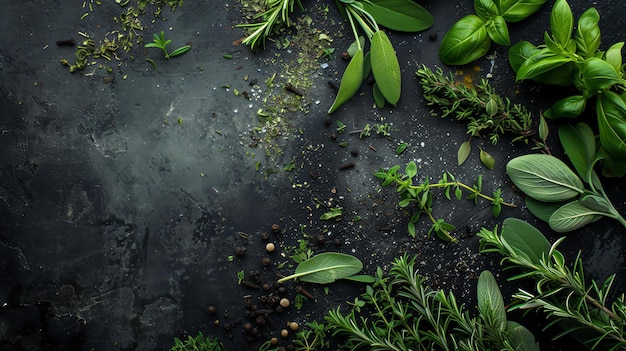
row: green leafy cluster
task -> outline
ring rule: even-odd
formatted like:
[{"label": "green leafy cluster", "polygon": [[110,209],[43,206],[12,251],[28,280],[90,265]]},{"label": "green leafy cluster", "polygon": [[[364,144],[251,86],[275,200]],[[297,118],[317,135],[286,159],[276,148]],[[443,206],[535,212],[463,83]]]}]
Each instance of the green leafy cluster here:
[{"label": "green leafy cluster", "polygon": [[254,17],[257,22],[243,24],[239,24],[238,27],[248,28],[251,32],[241,43],[250,46],[253,50],[258,48],[260,44],[265,48],[265,40],[270,36],[279,32],[284,28],[288,27],[292,24],[289,16],[293,11],[296,3],[300,9],[303,9],[300,0],[265,0],[265,10]]},{"label": "green leafy cluster", "polygon": [[[429,106],[436,106],[441,112],[441,118],[449,117],[459,120],[468,121],[467,132],[471,138],[486,135],[494,146],[502,134],[511,133],[516,136],[514,141],[522,140],[526,142],[536,133],[532,128],[532,115],[525,107],[519,104],[512,104],[510,100],[497,94],[487,80],[483,80],[476,86],[467,86],[456,81],[452,73],[447,75],[439,68],[434,71],[423,65],[416,72],[422,89],[424,98]],[[541,148],[545,148],[545,142],[534,141]],[[469,148],[469,142],[463,144],[461,148]],[[459,164],[463,163],[465,156],[459,159]],[[430,111],[433,115],[437,116],[438,112]],[[539,136],[544,140],[544,136]]]},{"label": "green leafy cluster", "polygon": [[328,328],[326,324],[315,322],[310,322],[306,324],[306,329],[297,332],[293,344],[295,345],[295,349],[299,351],[309,351],[322,349],[329,348],[330,344],[326,337]]},{"label": "green leafy cluster", "polygon": [[573,13],[566,0],[557,0],[552,9],[550,17],[550,33],[544,33],[544,44],[536,46],[524,40],[509,49],[509,61],[514,70],[518,81],[531,80],[542,83],[563,86],[575,86],[579,93],[559,100],[544,114],[547,118],[575,118],[584,113],[590,99],[595,99],[595,109],[597,118],[600,145],[597,157],[603,160],[603,174],[609,176],[623,176],[626,172],[626,165],[623,161],[626,157],[626,84],[624,67],[621,51],[625,42],[614,43],[605,51],[600,51],[601,36],[599,24],[600,16],[595,8],[590,8],[581,15],[575,30]]},{"label": "green leafy cluster", "polygon": [[166,39],[165,36],[164,31],[160,31],[162,32],[153,34],[153,42],[144,45],[147,48],[157,48],[163,50],[164,57],[168,59],[174,57],[179,56],[187,52],[191,49],[191,45],[185,45],[171,52],[167,52],[167,45],[171,43],[172,39]]},{"label": "green leafy cluster", "polygon": [[[453,294],[429,288],[426,284],[426,278],[415,272],[415,257],[410,258],[405,255],[394,260],[387,276],[378,268],[374,285],[368,286],[361,300],[357,299],[351,311],[345,316],[339,308],[330,311],[326,318],[329,330],[336,336],[344,336],[346,340],[344,347],[350,350],[370,349],[375,350],[496,350],[539,350],[533,336],[526,328],[515,322],[507,320],[503,299],[493,275],[486,270],[479,277],[477,290],[478,298],[478,314],[473,318],[463,305],[459,305]],[[360,308],[368,306],[373,312],[365,317]]]},{"label": "green leafy cluster", "polygon": [[188,336],[188,339],[182,340],[176,337],[174,339],[174,346],[172,346],[170,350],[175,351],[224,351],[224,346],[219,340],[215,338],[205,337],[202,332],[198,332],[197,336]]},{"label": "green leafy cluster", "polygon": [[463,65],[473,61],[485,55],[491,47],[492,41],[499,45],[510,46],[510,40],[507,22],[518,22],[526,18],[538,10],[547,0],[474,0],[475,14],[465,16],[453,25],[448,31],[440,43],[439,56],[443,63],[450,65]]},{"label": "green leafy cluster", "polygon": [[429,218],[432,224],[428,232],[429,237],[434,232],[441,240],[454,242],[458,241],[449,233],[456,228],[442,218],[436,219],[433,215],[433,190],[438,188],[443,189],[444,195],[450,201],[452,194],[459,200],[463,195],[463,190],[469,191],[468,199],[477,203],[480,197],[492,203],[492,213],[496,218],[500,213],[503,205],[515,208],[515,205],[505,202],[502,198],[500,189],[494,190],[491,197],[482,193],[482,176],[478,177],[476,183],[472,187],[456,180],[452,174],[444,173],[441,179],[433,184],[428,177],[419,184],[414,184],[414,179],[417,175],[417,165],[412,160],[405,168],[405,173],[399,172],[401,166],[397,165],[385,170],[381,169],[374,174],[376,178],[380,179],[382,186],[396,186],[396,191],[400,197],[399,206],[405,208],[412,204],[416,205],[417,211],[411,215],[408,224],[408,233],[413,237],[417,236],[415,225],[423,214]]},{"label": "green leafy cluster", "polygon": [[590,284],[585,280],[582,258],[578,254],[571,269],[566,263],[564,256],[557,248],[563,237],[551,245],[541,232],[529,224],[519,219],[511,218],[505,220],[499,234],[496,228],[492,231],[483,228],[479,234],[481,238],[481,252],[495,252],[504,256],[504,260],[510,267],[519,268],[523,272],[510,279],[533,278],[536,283],[534,292],[520,289],[513,297],[519,301],[513,308],[523,310],[540,310],[546,313],[550,321],[546,327],[563,327],[562,331],[557,337],[570,334],[592,349],[613,350],[626,348],[626,307],[624,303],[624,294],[620,295],[614,302],[609,301],[610,291],[616,275],[609,276],[603,283],[592,280]]},{"label": "green leafy cluster", "polygon": [[564,125],[559,130],[559,137],[568,157],[574,166],[576,173],[569,168],[564,162],[553,156],[542,154],[532,154],[520,156],[511,160],[507,165],[506,169],[509,176],[516,186],[527,195],[526,204],[531,213],[548,223],[552,229],[558,232],[569,232],[604,217],[608,217],[617,220],[626,227],[626,221],[615,208],[604,191],[598,176],[593,168],[598,159],[594,158],[596,152],[594,134],[590,127],[582,122],[575,125]]}]

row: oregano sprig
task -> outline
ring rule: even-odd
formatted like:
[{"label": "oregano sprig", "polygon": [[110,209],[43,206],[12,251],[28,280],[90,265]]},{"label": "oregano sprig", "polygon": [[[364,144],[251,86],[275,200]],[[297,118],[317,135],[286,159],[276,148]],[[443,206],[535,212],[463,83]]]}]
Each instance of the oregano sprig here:
[{"label": "oregano sprig", "polygon": [[469,192],[467,199],[472,200],[477,204],[480,198],[489,201],[492,206],[492,213],[496,218],[500,214],[502,206],[517,207],[513,204],[505,202],[501,196],[501,189],[496,189],[490,197],[482,192],[482,176],[478,177],[475,184],[471,186],[456,180],[452,174],[446,172],[438,182],[432,183],[427,176],[420,184],[414,184],[414,179],[417,174],[417,165],[412,160],[405,168],[405,173],[400,172],[400,166],[396,165],[386,170],[381,169],[374,174],[376,178],[380,179],[382,186],[396,185],[396,190],[400,197],[399,206],[405,208],[412,204],[417,206],[417,211],[410,217],[407,229],[412,238],[416,236],[415,224],[422,214],[426,215],[432,223],[428,233],[429,237],[434,232],[441,240],[454,242],[458,241],[449,232],[455,230],[455,226],[440,218],[436,218],[433,214],[433,190],[442,189],[446,198],[451,201],[452,193],[458,201],[462,198],[464,190]]}]

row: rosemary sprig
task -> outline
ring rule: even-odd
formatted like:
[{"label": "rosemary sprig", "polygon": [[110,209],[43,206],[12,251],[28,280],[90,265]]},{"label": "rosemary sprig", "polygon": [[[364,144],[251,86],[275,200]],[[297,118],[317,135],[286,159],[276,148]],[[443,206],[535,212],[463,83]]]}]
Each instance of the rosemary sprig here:
[{"label": "rosemary sprig", "polygon": [[[452,117],[458,120],[468,120],[467,133],[472,137],[477,137],[483,133],[487,135],[492,144],[496,144],[503,133],[512,133],[518,136],[513,141],[525,140],[537,133],[532,128],[532,118],[527,109],[519,104],[512,104],[510,100],[495,93],[493,87],[484,79],[476,86],[468,86],[455,80],[453,74],[445,75],[439,67],[435,72],[423,65],[415,74],[420,78],[420,83],[423,90],[423,95],[429,105],[436,106],[440,109],[442,118],[447,117]],[[436,116],[436,112],[431,112]]]},{"label": "rosemary sprig", "polygon": [[239,27],[249,28],[251,32],[241,43],[250,46],[251,49],[257,49],[259,44],[265,45],[265,41],[270,35],[274,34],[283,28],[289,27],[291,23],[289,16],[293,11],[295,3],[303,11],[303,7],[300,0],[265,0],[265,11],[253,17],[259,22],[236,25]]},{"label": "rosemary sprig", "polygon": [[530,309],[542,310],[551,319],[546,328],[555,325],[563,326],[563,330],[557,337],[567,334],[571,334],[592,349],[616,350],[626,348],[626,307],[624,303],[625,298],[623,293],[612,303],[607,300],[616,275],[612,275],[602,283],[592,280],[590,285],[585,279],[582,260],[579,252],[571,269],[566,263],[564,256],[557,248],[564,238],[559,239],[552,246],[539,231],[526,222],[511,218],[505,221],[500,235],[496,227],[493,231],[483,228],[478,235],[481,239],[481,252],[495,252],[504,255],[504,262],[521,269],[522,273],[510,279],[513,280],[531,276],[536,282],[536,291],[532,292],[520,289],[514,296],[519,302],[513,309],[532,310]]}]

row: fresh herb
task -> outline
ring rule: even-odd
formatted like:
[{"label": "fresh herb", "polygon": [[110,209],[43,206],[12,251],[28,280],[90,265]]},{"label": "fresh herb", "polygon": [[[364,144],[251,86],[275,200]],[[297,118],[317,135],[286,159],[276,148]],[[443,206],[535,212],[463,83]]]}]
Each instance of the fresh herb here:
[{"label": "fresh herb", "polygon": [[334,282],[338,279],[344,279],[357,274],[362,270],[363,266],[362,262],[357,258],[353,256],[345,254],[330,252],[326,252],[314,256],[298,265],[294,274],[277,280],[280,283],[289,280],[298,278],[300,281],[321,284],[328,284]]},{"label": "fresh herb", "polygon": [[512,207],[516,206],[505,202],[502,198],[500,189],[494,191],[491,197],[482,193],[482,176],[477,177],[476,185],[470,186],[456,180],[452,174],[444,173],[441,179],[433,184],[428,177],[421,183],[414,185],[414,179],[417,175],[417,166],[412,160],[405,168],[405,173],[401,174],[399,164],[388,169],[375,172],[375,177],[381,180],[382,186],[396,186],[396,191],[400,197],[399,206],[405,208],[412,204],[417,206],[417,210],[410,218],[408,222],[408,232],[410,236],[415,237],[416,233],[415,225],[422,214],[426,215],[432,223],[431,227],[428,232],[429,237],[433,232],[442,240],[455,242],[458,240],[449,233],[455,229],[454,225],[446,222],[442,219],[438,219],[433,216],[433,189],[443,189],[445,197],[450,201],[452,194],[459,200],[463,197],[463,190],[470,192],[466,199],[472,200],[477,204],[480,197],[492,203],[492,214],[496,217],[500,214],[502,205]]},{"label": "fresh herb", "polygon": [[574,18],[569,4],[564,0],[557,0],[553,6],[550,18],[550,33],[544,33],[544,44],[536,47],[528,41],[522,41],[509,49],[509,61],[514,70],[518,81],[531,80],[542,83],[563,86],[575,86],[580,93],[562,99],[554,103],[545,113],[546,118],[574,118],[584,113],[589,99],[595,100],[595,108],[598,127],[600,145],[597,156],[602,159],[603,174],[609,176],[623,176],[626,172],[626,165],[623,161],[626,157],[626,104],[620,95],[626,88],[626,82],[623,78],[625,72],[621,52],[625,42],[615,43],[605,51],[599,51],[601,36],[599,25],[600,16],[595,8],[590,8],[580,16],[576,30],[574,31]]},{"label": "fresh herb", "polygon": [[324,348],[328,348],[330,346],[330,342],[326,340],[327,325],[322,323],[314,322],[310,322],[306,324],[306,329],[297,332],[295,338],[293,342],[296,347],[296,351],[309,351],[316,350]]},{"label": "fresh herb", "polygon": [[243,270],[242,270],[238,272],[237,271],[238,284],[240,285],[245,278],[245,274]]},{"label": "fresh herb", "polygon": [[[503,134],[510,133],[516,136],[513,141],[522,141],[526,142],[530,139],[541,148],[548,150],[543,139],[539,141],[532,138],[536,133],[532,128],[532,117],[530,112],[523,106],[519,104],[513,104],[510,100],[495,93],[493,88],[488,81],[483,79],[477,86],[467,86],[456,81],[451,73],[447,76],[439,67],[435,72],[423,65],[415,74],[419,77],[424,97],[428,105],[435,106],[441,111],[440,118],[449,117],[459,120],[468,121],[467,132],[470,136],[470,140],[462,143],[457,158],[460,166],[467,158],[471,149],[470,142],[472,137],[486,136],[494,146]],[[438,116],[437,112],[432,112],[433,116]]]},{"label": "fresh herb", "polygon": [[625,318],[626,312],[623,293],[614,302],[609,301],[610,291],[615,278],[615,273],[603,282],[586,281],[580,252],[577,256],[571,269],[566,263],[564,255],[556,248],[565,238],[558,239],[552,246],[542,233],[531,225],[519,219],[511,218],[504,220],[500,234],[496,228],[492,231],[483,228],[478,235],[481,239],[481,253],[494,252],[504,256],[502,263],[506,262],[511,267],[519,268],[523,272],[510,279],[533,278],[536,283],[534,291],[519,290],[513,297],[519,301],[511,309],[529,310],[533,309],[543,311],[550,320],[546,328],[557,326],[564,328],[557,336],[575,333],[576,338],[592,349],[614,350],[626,348]]},{"label": "fresh herb", "polygon": [[598,220],[603,216],[615,219],[626,228],[626,220],[615,208],[603,189],[600,179],[593,168],[596,162],[595,137],[590,127],[582,122],[575,125],[564,125],[559,130],[559,136],[562,144],[576,171],[572,171],[565,163],[553,156],[541,154],[532,154],[520,156],[513,159],[508,163],[506,169],[509,176],[516,186],[528,196],[526,203],[531,213],[548,223],[552,229],[558,232],[568,232]]},{"label": "fresh herb", "polygon": [[164,31],[160,31],[162,32],[153,34],[153,42],[144,45],[147,48],[157,48],[162,50],[166,59],[174,57],[179,56],[187,52],[191,49],[191,45],[185,45],[175,50],[170,53],[168,53],[166,46],[173,40],[169,39],[165,39]]},{"label": "fresh herb", "polygon": [[442,40],[439,51],[439,55],[443,63],[450,65],[463,65],[471,62],[485,55],[491,47],[492,41],[501,46],[510,46],[510,40],[507,22],[519,22],[537,11],[547,0],[474,0],[475,14],[465,16],[453,25],[448,31]]},{"label": "fresh herb", "polygon": [[170,350],[175,351],[224,351],[224,346],[218,339],[214,338],[204,337],[203,333],[199,331],[197,337],[188,336],[187,340],[182,340],[178,338],[174,337],[174,346],[172,346]]},{"label": "fresh herb", "polygon": [[265,40],[270,36],[279,32],[283,29],[288,27],[292,24],[289,16],[293,11],[296,4],[303,10],[300,0],[265,0],[265,7],[264,12],[257,14],[254,19],[258,22],[237,25],[240,27],[247,28],[251,33],[241,42],[255,50],[261,45],[265,48]]},{"label": "fresh herb", "polygon": [[[293,261],[299,264],[313,257],[314,252],[309,248],[308,240],[304,239],[298,239],[298,246],[294,251],[293,255],[290,257],[294,260]],[[302,227],[301,230],[303,230]],[[304,231],[303,234],[304,236]]]},{"label": "fresh herb", "polygon": [[326,212],[320,216],[320,219],[323,220],[329,220],[334,218],[338,218],[342,216],[342,209],[341,207],[337,207],[335,208],[330,208],[329,211]]},{"label": "fresh herb", "polygon": [[389,273],[385,275],[380,268],[377,270],[376,281],[372,286],[367,286],[366,291],[359,300],[364,302],[368,308],[361,312],[362,305],[356,304],[349,313],[344,315],[339,308],[330,311],[326,318],[329,330],[336,336],[343,336],[347,340],[342,344],[349,350],[371,349],[394,350],[539,350],[532,334],[524,327],[513,321],[507,321],[503,299],[493,275],[486,270],[480,276],[477,289],[478,301],[478,316],[471,317],[470,312],[458,304],[454,295],[440,290],[433,290],[426,285],[426,279],[415,271],[415,257],[409,259],[406,255],[394,260]]}]

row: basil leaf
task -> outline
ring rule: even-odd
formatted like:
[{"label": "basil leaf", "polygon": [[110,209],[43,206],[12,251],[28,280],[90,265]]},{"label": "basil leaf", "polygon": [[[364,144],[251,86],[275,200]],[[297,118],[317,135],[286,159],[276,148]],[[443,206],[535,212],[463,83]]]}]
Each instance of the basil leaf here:
[{"label": "basil leaf", "polygon": [[621,76],[614,68],[611,64],[599,58],[593,57],[584,61],[582,66],[580,79],[577,87],[586,97],[594,95],[599,91],[609,88],[615,84],[622,82]]},{"label": "basil leaf", "polygon": [[586,104],[586,100],[584,96],[580,95],[573,95],[559,100],[552,105],[550,109],[549,109],[544,112],[544,116],[549,119],[568,118],[575,118],[579,116],[584,111]]},{"label": "basil leaf", "polygon": [[511,247],[516,254],[527,259],[534,264],[540,264],[542,258],[550,251],[551,245],[542,233],[530,224],[522,220],[515,218],[508,218],[504,220],[501,231],[501,236]]},{"label": "basil leaf", "polygon": [[541,8],[541,6],[548,0],[496,0],[496,5],[498,5],[500,15],[508,22],[512,23],[521,21],[529,16]]},{"label": "basil leaf", "polygon": [[626,157],[626,105],[622,99],[615,93],[610,90],[598,95],[596,108],[598,123],[600,144],[604,152],[610,156],[623,164]]},{"label": "basil leaf", "polygon": [[566,204],[559,208],[550,216],[549,223],[550,227],[555,231],[561,233],[573,231],[601,218],[599,213],[586,207],[578,201],[574,201]]},{"label": "basil leaf", "polygon": [[387,28],[398,31],[411,32],[417,32],[425,30],[431,27],[434,22],[432,15],[426,9],[414,2],[409,0],[370,0],[360,2],[362,8],[372,16],[377,23]]},{"label": "basil leaf", "polygon": [[401,75],[399,63],[393,47],[387,35],[381,29],[373,34],[371,40],[371,68],[378,87],[385,98],[391,105],[396,105],[400,97],[401,89]]},{"label": "basil leaf", "polygon": [[584,187],[581,180],[567,165],[557,158],[553,156],[544,154],[529,154],[514,158],[507,164],[506,169],[507,173],[516,186],[527,195],[540,201],[549,202],[555,202],[569,200],[584,192]]},{"label": "basil leaf", "polygon": [[513,70],[517,72],[524,62],[540,49],[538,48],[531,43],[527,41],[522,41],[515,44],[509,48],[508,57],[509,55],[509,62]]},{"label": "basil leaf", "polygon": [[491,45],[491,41],[487,33],[485,26],[485,22],[476,15],[469,15],[464,17],[454,24],[446,34],[442,40],[439,51],[440,58],[445,64],[452,65],[463,65],[468,63],[485,55],[488,51]]},{"label": "basil leaf", "polygon": [[510,46],[510,39],[507,24],[502,16],[495,16],[491,21],[487,22],[486,28],[489,36],[496,44],[503,46]]},{"label": "basil leaf", "polygon": [[360,48],[352,58],[343,74],[339,90],[333,104],[328,111],[329,115],[355,95],[360,87],[363,80],[363,67],[364,57],[363,52]]},{"label": "basil leaf", "polygon": [[[518,81],[535,78],[541,75],[552,71],[562,66],[567,63],[573,61],[570,57],[560,54],[555,54],[548,50],[544,49],[538,51],[526,60],[519,68],[516,75],[516,80]],[[548,80],[546,83],[550,83]]]},{"label": "basil leaf", "polygon": [[583,13],[579,19],[578,24],[574,38],[578,53],[585,57],[593,57],[598,49],[601,41],[601,35],[598,23],[600,19],[598,11],[592,7]]},{"label": "basil leaf", "polygon": [[474,0],[474,8],[476,15],[486,22],[499,15],[499,11],[496,4],[493,0]]},{"label": "basil leaf", "polygon": [[590,179],[588,175],[592,168],[596,151],[596,143],[594,133],[586,123],[578,123],[574,125],[568,124],[562,125],[558,131],[559,138],[564,150],[574,167],[580,177],[585,180]]},{"label": "basil leaf", "polygon": [[497,328],[502,328],[506,322],[506,312],[502,295],[493,274],[488,271],[483,271],[479,277],[477,285],[477,305],[481,316],[489,316],[489,322],[494,324],[492,325]]},{"label": "basil leaf", "polygon": [[621,72],[622,64],[622,56],[621,51],[624,45],[624,42],[618,42],[620,43],[613,44],[606,52],[604,56],[605,61],[609,63],[616,71]]},{"label": "basil leaf", "polygon": [[557,0],[552,9],[550,17],[550,27],[552,35],[557,43],[561,44],[564,48],[567,45],[571,38],[574,22],[574,18],[570,7],[566,0]]}]

